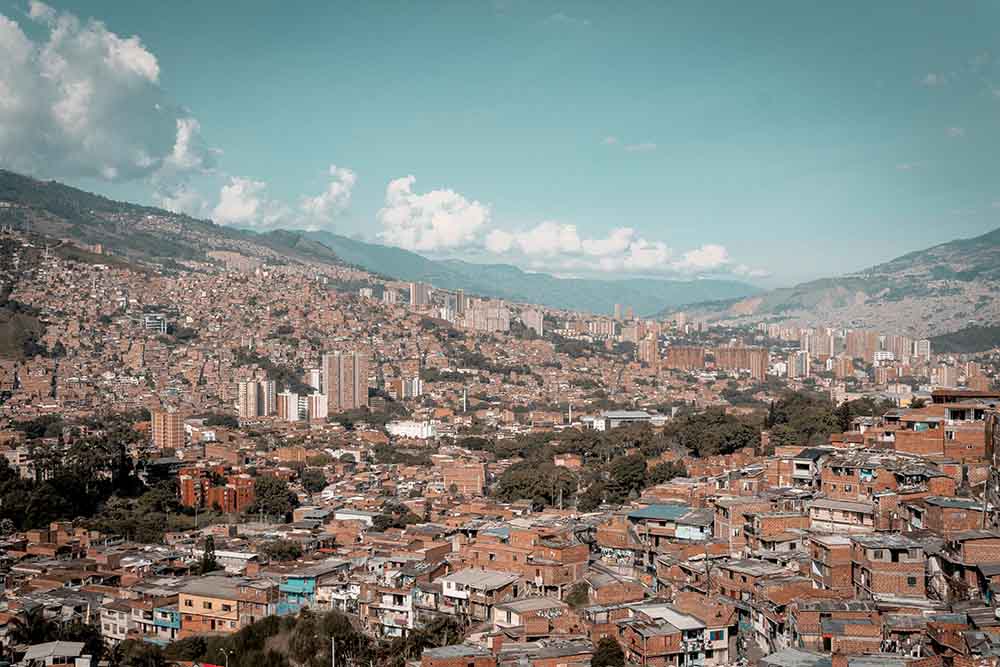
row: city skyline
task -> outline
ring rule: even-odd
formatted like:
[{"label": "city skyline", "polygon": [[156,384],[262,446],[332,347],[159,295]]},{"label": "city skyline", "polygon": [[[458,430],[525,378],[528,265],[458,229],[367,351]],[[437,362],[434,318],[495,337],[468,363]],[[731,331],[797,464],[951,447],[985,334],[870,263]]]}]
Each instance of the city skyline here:
[{"label": "city skyline", "polygon": [[930,5],[881,5],[859,24],[849,4],[820,10],[778,2],[772,9],[783,21],[760,22],[761,8],[636,5],[623,17],[595,4],[445,3],[427,7],[334,5],[297,18],[261,3],[234,17],[222,7],[132,9],[111,3],[9,3],[0,4],[0,49],[9,56],[0,73],[13,102],[0,112],[0,163],[3,167],[248,228],[319,228],[417,251],[430,257],[506,263],[565,276],[734,277],[768,287],[858,270],[911,250],[996,228],[1000,197],[989,177],[998,165],[989,147],[999,138],[1000,78],[990,26],[998,8],[975,2],[959,14]]}]

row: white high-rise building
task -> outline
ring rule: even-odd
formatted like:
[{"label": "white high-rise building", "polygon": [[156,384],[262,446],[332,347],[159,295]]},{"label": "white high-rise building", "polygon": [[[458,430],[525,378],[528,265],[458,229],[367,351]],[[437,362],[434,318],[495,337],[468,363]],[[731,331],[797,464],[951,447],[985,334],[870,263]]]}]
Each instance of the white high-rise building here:
[{"label": "white high-rise building", "polygon": [[237,387],[237,410],[240,419],[249,419],[259,417],[258,384],[254,379],[249,381],[239,381]]}]

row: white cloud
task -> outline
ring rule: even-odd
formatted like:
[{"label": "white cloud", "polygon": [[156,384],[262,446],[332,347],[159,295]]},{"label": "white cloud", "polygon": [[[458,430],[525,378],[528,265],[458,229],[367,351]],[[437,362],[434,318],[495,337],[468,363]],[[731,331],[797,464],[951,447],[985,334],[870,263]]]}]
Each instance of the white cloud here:
[{"label": "white cloud", "polygon": [[960,127],[948,127],[945,131],[948,136],[954,138],[960,138],[965,136],[965,132],[964,128]]},{"label": "white cloud", "polygon": [[656,143],[647,141],[631,143],[625,143],[618,137],[614,135],[609,135],[602,138],[601,145],[612,147],[619,147],[626,152],[635,153],[649,152],[656,151],[658,147]]},{"label": "white cloud", "polygon": [[424,194],[418,194],[413,191],[415,176],[409,175],[392,181],[387,186],[384,207],[377,213],[377,218],[382,227],[379,237],[387,243],[412,250],[431,251],[455,248],[470,244],[490,221],[490,210],[488,206],[477,201],[469,200],[451,189],[433,190]]},{"label": "white cloud", "polygon": [[582,242],[579,236],[575,225],[545,221],[532,228],[515,236],[515,241],[521,252],[527,255],[553,256],[563,254],[578,254],[582,248]]},{"label": "white cloud", "polygon": [[590,26],[591,22],[590,19],[571,16],[563,12],[556,12],[548,17],[547,21],[551,23],[572,26]]},{"label": "white cloud", "polygon": [[154,190],[152,197],[157,206],[176,213],[186,214],[193,217],[202,218],[208,217],[211,212],[207,203],[200,193],[196,191],[186,184],[181,184],[174,186],[161,186]]},{"label": "white cloud", "polygon": [[489,253],[496,254],[504,254],[510,251],[514,244],[514,235],[508,232],[497,229],[489,232],[484,239],[484,246]]},{"label": "white cloud", "polygon": [[682,271],[695,272],[710,271],[722,268],[729,263],[729,257],[727,249],[723,246],[716,244],[706,244],[696,249],[685,252],[681,259],[675,266]]},{"label": "white cloud", "polygon": [[947,81],[946,74],[930,72],[920,79],[920,84],[926,87],[936,87],[943,86]]},{"label": "white cloud", "polygon": [[357,180],[356,173],[352,170],[334,165],[330,165],[328,172],[330,180],[325,190],[317,196],[311,197],[304,197],[301,202],[300,207],[309,222],[315,226],[320,226],[328,225],[338,215],[348,208],[350,203],[352,192]]},{"label": "white cloud", "polygon": [[484,238],[483,247],[489,254],[500,255],[535,270],[568,274],[616,273],[623,275],[668,275],[730,274],[748,277],[764,277],[765,272],[742,265],[733,264],[726,248],[716,244],[707,244],[676,257],[673,250],[665,242],[641,238],[633,228],[625,227],[615,228],[603,237],[583,237],[576,225],[549,221],[545,221],[523,231],[492,230]]},{"label": "white cloud", "polygon": [[120,37],[99,21],[84,21],[39,2],[31,2],[27,17],[39,27],[37,40],[28,37],[19,24],[0,14],[0,164],[18,171],[54,177],[88,177],[116,181],[125,181],[154,175],[158,170],[209,169],[212,155],[199,140],[197,120],[166,98],[159,84],[160,69],[157,59],[136,36]]},{"label": "white cloud", "polygon": [[271,228],[288,220],[290,212],[287,207],[278,201],[270,198],[267,193],[267,183],[234,176],[221,188],[218,203],[212,211],[212,217],[219,224],[240,226],[261,229]]}]

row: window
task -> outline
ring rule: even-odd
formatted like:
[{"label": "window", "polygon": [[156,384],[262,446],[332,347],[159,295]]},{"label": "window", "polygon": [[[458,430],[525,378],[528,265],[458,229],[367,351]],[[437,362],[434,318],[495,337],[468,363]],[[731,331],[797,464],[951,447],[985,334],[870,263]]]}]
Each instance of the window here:
[{"label": "window", "polygon": [[720,630],[715,630],[710,632],[710,641],[719,641],[724,639],[724,631]]},{"label": "window", "polygon": [[223,604],[222,607],[222,611],[224,612],[228,612],[232,611],[232,605],[228,604]]},{"label": "window", "polygon": [[917,581],[916,577],[910,576],[911,577],[907,577],[907,585],[910,587],[915,587],[917,583]]},{"label": "window", "polygon": [[212,602],[207,601],[203,601],[202,605],[203,609],[206,609],[211,610],[212,608]]},{"label": "window", "polygon": [[872,555],[872,559],[876,560],[880,560],[884,558],[884,554],[883,550],[873,550]]},{"label": "window", "polygon": [[185,599],[184,602],[184,606],[187,607],[193,607],[193,601],[190,599]]},{"label": "window", "polygon": [[847,492],[851,492],[853,487],[851,486],[853,485],[845,485],[844,487],[844,491]]}]

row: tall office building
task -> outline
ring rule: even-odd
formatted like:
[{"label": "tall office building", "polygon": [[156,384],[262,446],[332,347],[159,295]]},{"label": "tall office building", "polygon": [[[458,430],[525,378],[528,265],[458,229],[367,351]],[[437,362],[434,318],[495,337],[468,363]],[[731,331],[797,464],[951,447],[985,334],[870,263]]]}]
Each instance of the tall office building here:
[{"label": "tall office building", "polygon": [[259,410],[258,387],[258,383],[253,380],[238,382],[237,391],[237,406],[238,414],[240,419],[250,419],[260,416]]},{"label": "tall office building", "polygon": [[925,361],[929,361],[931,356],[931,343],[929,339],[922,339],[914,341],[913,356],[917,357]]},{"label": "tall office building", "polygon": [[623,306],[619,303],[615,303],[614,306],[613,318],[616,320],[621,320],[623,312]]},{"label": "tall office building", "polygon": [[457,289],[455,297],[455,310],[457,315],[463,315],[468,305],[468,300],[463,289]]},{"label": "tall office building", "polygon": [[431,289],[429,285],[418,282],[410,282],[410,304],[414,307],[421,307],[429,305]]},{"label": "tall office building", "polygon": [[323,354],[323,373],[329,413],[333,414],[368,406],[368,360],[365,354],[357,352],[337,352]]},{"label": "tall office building", "polygon": [[151,416],[152,435],[153,443],[158,449],[178,449],[183,447],[185,440],[183,421],[179,412],[173,408],[167,408],[166,410],[154,411]]}]

